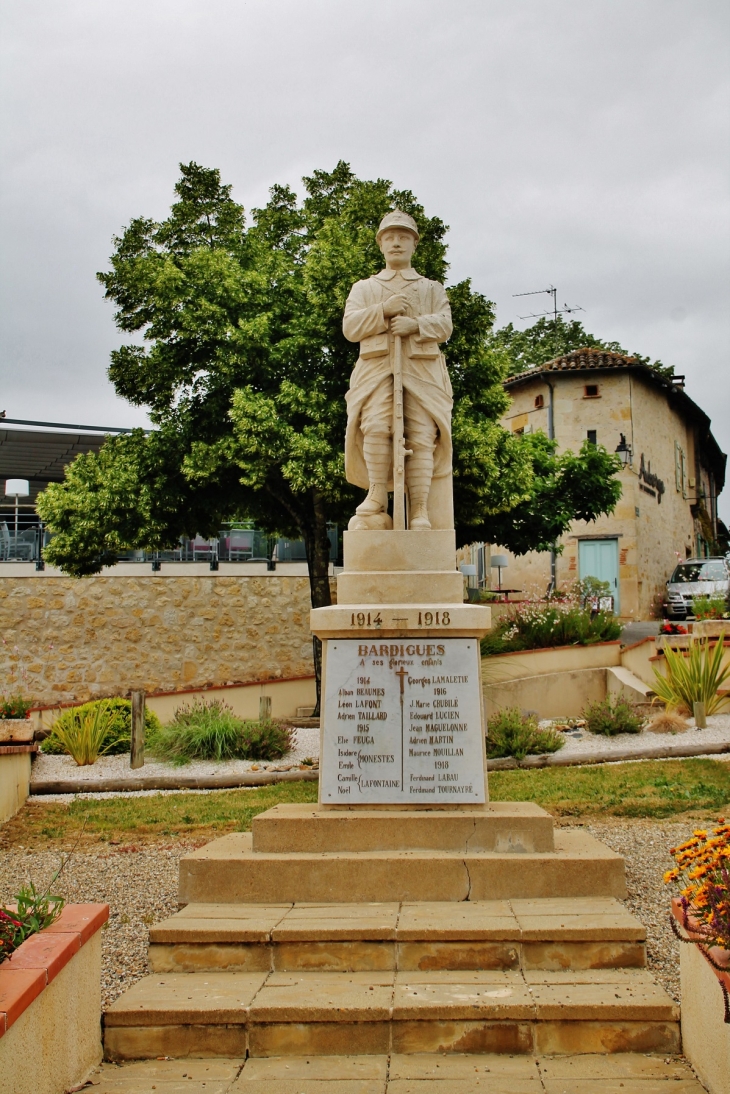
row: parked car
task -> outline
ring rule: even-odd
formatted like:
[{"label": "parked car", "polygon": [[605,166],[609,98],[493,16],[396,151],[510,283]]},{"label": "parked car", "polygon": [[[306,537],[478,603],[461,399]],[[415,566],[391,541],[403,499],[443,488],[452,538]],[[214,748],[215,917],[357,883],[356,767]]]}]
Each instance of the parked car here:
[{"label": "parked car", "polygon": [[704,558],[691,558],[677,565],[666,585],[667,589],[666,599],[663,605],[665,615],[670,619],[685,619],[692,614],[692,602],[695,597],[725,595],[727,598],[730,588],[730,566],[724,556]]}]

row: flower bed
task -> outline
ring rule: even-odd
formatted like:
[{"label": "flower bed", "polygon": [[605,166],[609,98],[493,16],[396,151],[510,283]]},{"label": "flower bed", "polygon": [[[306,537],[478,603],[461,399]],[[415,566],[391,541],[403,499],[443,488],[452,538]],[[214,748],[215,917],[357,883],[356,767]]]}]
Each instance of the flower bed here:
[{"label": "flower bed", "polygon": [[102,1056],[100,1029],[101,928],[110,915],[108,904],[67,905],[51,926],[27,939],[0,966],[0,1094],[60,1094],[83,1081]]},{"label": "flower bed", "polygon": [[575,645],[586,646],[618,639],[621,632],[621,625],[612,613],[603,611],[594,612],[573,600],[520,603],[499,619],[492,631],[481,641],[482,656],[496,655],[504,653]]}]

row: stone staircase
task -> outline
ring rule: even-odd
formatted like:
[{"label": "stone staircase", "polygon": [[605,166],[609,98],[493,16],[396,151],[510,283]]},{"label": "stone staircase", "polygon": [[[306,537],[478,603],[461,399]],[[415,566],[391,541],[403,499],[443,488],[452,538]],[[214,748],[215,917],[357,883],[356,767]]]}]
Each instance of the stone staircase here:
[{"label": "stone staircase", "polygon": [[[117,1000],[105,1016],[105,1049],[108,1060],[198,1057],[280,1061],[279,1081],[296,1078],[286,1069],[311,1066],[300,1061],[363,1056],[391,1059],[460,1057],[477,1067],[486,1054],[540,1058],[574,1054],[675,1053],[679,1050],[678,1008],[646,971],[645,930],[618,901],[625,893],[623,860],[584,832],[554,830],[550,816],[532,804],[494,803],[484,807],[430,811],[399,809],[337,811],[311,806],[279,806],[254,819],[252,836],[229,835],[182,859],[180,873],[181,911],[150,930],[150,974]],[[305,1090],[333,1089],[317,1084]]]}]

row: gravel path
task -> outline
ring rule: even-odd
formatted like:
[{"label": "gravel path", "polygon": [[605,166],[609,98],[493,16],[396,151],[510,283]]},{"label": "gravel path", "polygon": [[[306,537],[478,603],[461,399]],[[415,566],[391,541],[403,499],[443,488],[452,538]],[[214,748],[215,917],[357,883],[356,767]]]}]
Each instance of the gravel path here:
[{"label": "gravel path", "polygon": [[[680,943],[674,937],[669,922],[669,909],[671,897],[677,894],[673,886],[665,886],[662,879],[665,871],[674,864],[667,850],[686,840],[698,825],[697,821],[685,820],[678,822],[614,819],[610,821],[587,821],[583,827],[614,850],[623,855],[626,863],[628,900],[624,902],[632,913],[643,923],[647,930],[647,952],[649,968],[674,999],[680,1001],[679,954]],[[704,820],[700,827],[709,827],[712,823]]]},{"label": "gravel path", "polygon": [[[707,755],[713,754],[713,746],[720,744],[730,744],[730,714],[720,714],[708,718],[706,729],[697,730],[693,719],[688,719],[688,730],[675,734],[655,733],[644,730],[637,734],[622,734],[612,737],[591,733],[582,729],[574,729],[564,732],[565,744],[558,754],[562,757],[587,755],[598,752],[613,752],[622,753],[640,750],[648,745],[665,748],[667,757],[671,756],[673,750],[677,750],[689,744],[707,744]],[[546,721],[539,724],[546,726],[553,724]]]},{"label": "gravel path", "polygon": [[[105,1010],[121,993],[147,973],[148,927],[177,911],[178,862],[196,845],[178,843],[151,849],[115,848],[89,852],[77,851],[52,889],[72,903],[106,902],[110,904],[110,919],[102,934],[102,1005]],[[60,863],[60,855],[56,853],[15,850],[0,853],[0,902],[9,900],[20,886],[32,880],[38,889],[45,889]]]},{"label": "gravel path", "polygon": [[[148,848],[123,847],[82,853],[78,851],[53,889],[73,902],[105,901],[111,905],[111,919],[103,935],[102,999],[107,1008],[117,996],[146,974],[148,927],[177,911],[178,862],[195,844],[178,843]],[[679,999],[678,945],[668,924],[670,890],[662,884],[662,873],[672,865],[667,849],[686,838],[697,825],[691,819],[671,823],[642,820],[593,821],[580,825],[625,857],[629,892],[628,907],[647,927],[649,967],[673,997]],[[17,850],[0,853],[0,901],[9,899],[19,886],[31,879],[39,886],[45,886],[60,862],[58,854]]]}]

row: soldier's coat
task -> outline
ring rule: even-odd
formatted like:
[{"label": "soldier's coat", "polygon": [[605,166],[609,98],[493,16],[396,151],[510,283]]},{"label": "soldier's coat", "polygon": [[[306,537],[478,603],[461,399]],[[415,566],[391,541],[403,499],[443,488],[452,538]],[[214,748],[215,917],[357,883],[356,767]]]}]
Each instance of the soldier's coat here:
[{"label": "soldier's coat", "polygon": [[363,435],[360,425],[361,410],[368,397],[383,383],[388,383],[393,371],[394,338],[383,312],[383,303],[398,291],[407,296],[407,314],[418,321],[419,333],[402,339],[402,372],[404,389],[410,391],[434,419],[439,430],[434,457],[434,478],[448,476],[452,469],[451,417],[453,402],[452,388],[439,343],[447,340],[453,331],[449,301],[443,286],[420,275],[412,267],[404,270],[386,270],[354,284],[348,297],[343,320],[343,332],[348,340],[360,343],[360,355],[351,376],[347,399],[348,417],[345,447],[345,468],[347,481],[367,489],[369,482],[363,454]]}]

